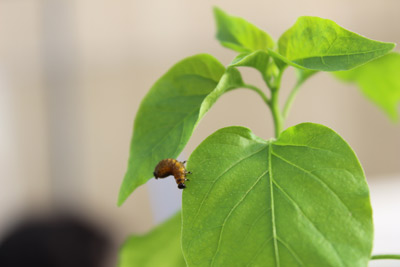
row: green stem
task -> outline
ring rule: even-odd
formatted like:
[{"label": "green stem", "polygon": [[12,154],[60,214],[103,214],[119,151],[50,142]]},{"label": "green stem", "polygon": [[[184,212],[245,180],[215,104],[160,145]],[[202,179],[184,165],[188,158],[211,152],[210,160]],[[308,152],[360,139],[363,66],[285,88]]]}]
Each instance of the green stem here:
[{"label": "green stem", "polygon": [[290,110],[292,104],[298,92],[300,87],[303,83],[306,80],[302,79],[300,80],[298,80],[298,81],[293,88],[288,97],[285,103],[283,110],[283,118],[286,119]]},{"label": "green stem", "polygon": [[241,87],[255,91],[256,93],[260,95],[263,100],[268,106],[271,110],[273,118],[275,131],[275,137],[277,138],[282,130],[284,121],[280,110],[279,109],[278,98],[278,94],[279,90],[277,89],[271,89],[271,99],[268,98],[262,90],[255,86],[249,84],[245,84]]},{"label": "green stem", "polygon": [[245,84],[244,83],[243,88],[246,88],[254,91],[261,96],[261,97],[265,103],[269,106],[270,106],[270,100],[265,94],[262,90],[255,86],[249,84]]},{"label": "green stem", "polygon": [[279,108],[278,98],[278,94],[279,90],[271,90],[271,96],[270,107],[272,114],[274,123],[275,133],[275,137],[278,138],[283,129],[284,123],[284,119]]},{"label": "green stem", "polygon": [[283,116],[279,107],[279,103],[278,98],[281,80],[283,73],[283,71],[281,71],[278,76],[275,82],[274,87],[265,80],[271,92],[271,96],[270,99],[268,98],[262,90],[255,86],[249,84],[245,84],[241,87],[246,88],[255,91],[256,93],[260,95],[264,102],[267,104],[271,111],[274,123],[275,133],[275,137],[278,138],[283,129],[284,125],[284,116]]},{"label": "green stem", "polygon": [[380,255],[375,255],[371,256],[371,260],[387,259],[391,259],[400,260],[400,255],[392,254],[382,254]]},{"label": "green stem", "polygon": [[273,88],[273,86],[270,82],[266,74],[263,74],[262,77],[264,81],[268,88]]},{"label": "green stem", "polygon": [[274,123],[275,133],[275,138],[278,138],[283,129],[285,120],[283,116],[279,107],[279,103],[278,99],[280,86],[283,73],[283,70],[280,70],[279,74],[274,82],[274,86],[269,86],[271,93],[271,98],[269,107],[270,107]]}]

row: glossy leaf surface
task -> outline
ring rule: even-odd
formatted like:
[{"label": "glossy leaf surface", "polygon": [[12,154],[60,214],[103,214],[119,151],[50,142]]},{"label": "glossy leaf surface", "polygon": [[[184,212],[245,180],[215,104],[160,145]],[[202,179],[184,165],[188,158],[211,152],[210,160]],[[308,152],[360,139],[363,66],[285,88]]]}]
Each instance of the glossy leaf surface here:
[{"label": "glossy leaf surface", "polygon": [[381,109],[385,111],[390,118],[394,120],[398,120],[398,110],[400,99],[400,53],[391,53],[369,63],[352,70],[339,72],[334,72],[335,76],[345,81],[356,83],[364,94],[373,102],[377,104]]},{"label": "glossy leaf surface", "polygon": [[384,55],[393,49],[395,44],[372,40],[352,32],[341,27],[334,22],[330,20],[317,17],[309,17],[305,16],[299,18],[293,27],[292,27],[281,36],[278,42],[278,50],[279,54],[270,50],[270,54],[288,64],[296,67],[324,71],[329,71],[348,70],[363,64],[369,61]]},{"label": "glossy leaf surface", "polygon": [[262,50],[267,51],[268,48],[274,48],[274,42],[272,38],[265,32],[260,29],[254,25],[241,18],[232,16],[226,13],[218,8],[214,8],[214,15],[216,20],[217,28],[217,38],[223,46],[234,50],[238,52],[253,52],[258,50]]},{"label": "glossy leaf surface", "polygon": [[149,180],[153,175],[154,168],[159,161],[166,158],[176,158],[184,148],[197,124],[206,112],[226,90],[240,85],[242,81],[239,72],[233,68],[226,72],[224,68],[213,56],[201,54],[183,60],[174,66],[156,82],[142,101],[135,118],[134,129],[130,150],[130,155],[127,171],[120,189],[118,204],[121,205],[125,200],[136,188]]},{"label": "glossy leaf surface", "polygon": [[119,259],[119,267],[134,267],[138,266],[145,267],[163,266],[166,267],[182,267],[186,266],[181,249],[181,214],[179,213],[168,220],[150,232],[141,236],[132,236],[125,242],[120,250]]},{"label": "glossy leaf surface", "polygon": [[373,229],[368,187],[361,167],[353,151],[339,135],[325,126],[309,123],[305,123],[290,128],[283,132],[277,140],[266,141],[252,134],[249,129],[241,127],[230,127],[219,130],[207,138],[192,154],[187,165],[193,173],[183,194],[183,224],[182,241],[184,256],[189,266],[367,266],[372,248]]}]

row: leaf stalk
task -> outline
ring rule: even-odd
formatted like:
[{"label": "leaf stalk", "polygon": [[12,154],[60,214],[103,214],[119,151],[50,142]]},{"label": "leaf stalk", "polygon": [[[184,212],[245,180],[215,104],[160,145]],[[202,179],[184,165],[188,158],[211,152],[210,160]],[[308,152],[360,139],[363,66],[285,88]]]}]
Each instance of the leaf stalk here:
[{"label": "leaf stalk", "polygon": [[375,255],[371,256],[371,260],[390,259],[400,260],[400,255],[392,254],[382,254],[380,255]]},{"label": "leaf stalk", "polygon": [[283,118],[286,119],[287,117],[293,102],[299,90],[299,89],[305,80],[306,79],[301,79],[297,81],[295,85],[292,89],[285,103],[283,110]]},{"label": "leaf stalk", "polygon": [[256,92],[263,100],[269,107],[270,105],[270,99],[268,97],[262,90],[255,86],[248,84],[244,84],[243,87],[244,88],[252,90]]}]

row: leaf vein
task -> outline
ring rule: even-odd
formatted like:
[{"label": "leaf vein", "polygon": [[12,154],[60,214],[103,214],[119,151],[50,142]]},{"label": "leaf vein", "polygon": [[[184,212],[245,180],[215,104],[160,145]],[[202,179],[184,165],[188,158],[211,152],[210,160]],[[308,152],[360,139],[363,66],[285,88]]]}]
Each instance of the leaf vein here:
[{"label": "leaf vein", "polygon": [[255,261],[262,251],[264,246],[274,237],[272,236],[268,238],[267,238],[259,248],[255,254],[252,258],[252,260],[245,266],[252,266],[251,264]]},{"label": "leaf vein", "polygon": [[254,184],[249,188],[243,196],[232,208],[224,220],[220,230],[219,239],[217,247],[216,252],[215,252],[211,262],[211,266],[212,266],[217,255],[219,251],[221,242],[222,242],[222,236],[224,229],[224,227],[226,223],[231,216],[234,211],[244,200],[255,186],[257,185],[263,176],[267,174],[269,170],[267,170],[261,174],[256,180]]},{"label": "leaf vein", "polygon": [[[277,146],[281,146],[296,147],[301,147],[308,148],[316,150],[318,150],[331,153],[334,154],[342,156],[338,153],[331,150],[317,147],[306,145],[287,144],[285,143],[276,143],[273,145]],[[276,154],[275,151],[274,154]]]},{"label": "leaf vein", "polygon": [[323,238],[332,249],[336,258],[340,261],[342,265],[344,265],[343,262],[336,249],[333,245],[320,230],[316,227],[314,223],[303,211],[300,207],[286,192],[275,180],[273,181],[278,190],[285,196],[289,203],[291,203],[295,209],[297,209],[303,217],[307,219],[307,220],[310,224]]},{"label": "leaf vein", "polygon": [[[202,208],[206,200],[212,189],[218,180],[223,176],[229,171],[233,168],[239,164],[243,161],[257,154],[265,149],[265,147],[262,147],[262,149],[260,149],[255,152],[240,159],[233,164],[229,167],[222,173],[217,177],[214,180],[209,187],[209,189],[205,195],[204,196],[200,204],[196,214],[194,217],[193,221],[193,225],[195,223]],[[188,245],[188,249],[189,249],[193,240],[193,238]]]},{"label": "leaf vein", "polygon": [[323,55],[319,55],[311,56],[303,58],[293,59],[290,61],[295,61],[307,59],[312,58],[332,57],[349,56],[364,54],[367,54],[382,51],[388,50],[388,48],[383,48],[374,50],[367,51],[357,52],[341,54]]},{"label": "leaf vein", "polygon": [[245,237],[242,241],[243,244],[245,240],[246,241],[249,235],[249,234],[258,221],[266,214],[272,209],[267,207],[266,209],[265,209],[261,212],[260,213],[257,217],[248,228],[248,231],[246,232]]},{"label": "leaf vein", "polygon": [[[279,159],[296,168],[307,174],[319,183],[333,195],[346,209],[349,214],[353,214],[352,213],[348,207],[335,191],[334,191],[321,179],[316,175],[313,172],[317,170],[309,171],[301,167],[279,155],[274,152],[273,154]],[[355,221],[355,222],[359,223],[356,221]]]},{"label": "leaf vein", "polygon": [[[170,136],[170,133],[175,130],[178,126],[180,126],[184,123],[186,119],[198,110],[198,108],[195,108],[195,109],[187,114],[180,122],[174,125],[169,132],[165,134],[161,140],[155,144],[151,150],[151,152],[152,152],[157,149],[158,146],[162,144],[165,139]],[[144,157],[148,155],[148,154],[144,156]]]},{"label": "leaf vein", "polygon": [[290,245],[285,242],[278,236],[277,235],[277,240],[290,252],[295,259],[300,265],[304,266],[304,263],[303,262],[297,254],[290,246]]}]

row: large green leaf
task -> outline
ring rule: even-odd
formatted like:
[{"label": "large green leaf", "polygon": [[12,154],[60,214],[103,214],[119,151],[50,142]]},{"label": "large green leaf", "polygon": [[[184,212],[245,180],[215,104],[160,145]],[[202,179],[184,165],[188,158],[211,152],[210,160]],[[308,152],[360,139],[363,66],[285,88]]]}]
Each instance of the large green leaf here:
[{"label": "large green leaf", "polygon": [[175,65],[155,83],[143,100],[136,115],[127,171],[120,189],[118,202],[120,206],[134,190],[152,177],[155,165],[164,158],[177,157],[186,144],[198,122],[219,96],[229,89],[241,85],[242,81],[239,72],[232,68],[225,72],[225,68],[213,57],[205,54],[201,54],[183,60]]},{"label": "large green leaf", "polygon": [[395,44],[376,41],[369,39],[345,29],[341,27],[331,20],[308,16],[298,18],[294,26],[285,32],[280,38],[278,42],[278,50],[279,54],[270,50],[270,55],[291,65],[300,68],[304,68],[316,70],[327,71],[349,70],[376,58],[384,55],[394,48]]},{"label": "large green leaf", "polygon": [[181,246],[181,214],[179,213],[147,234],[140,236],[131,236],[123,245],[119,253],[119,267],[152,267],[156,266],[173,267],[186,266],[182,253]]},{"label": "large green leaf", "polygon": [[188,163],[188,169],[193,173],[183,194],[183,218],[182,243],[185,259],[189,266],[367,266],[372,247],[373,231],[369,191],[362,168],[353,151],[341,137],[329,128],[317,124],[305,123],[290,128],[283,132],[277,140],[266,141],[252,134],[249,129],[241,127],[230,127],[219,130],[207,138],[192,154]]},{"label": "large green leaf", "polygon": [[216,21],[217,27],[217,38],[223,46],[234,50],[238,52],[253,52],[257,50],[262,50],[267,51],[268,48],[274,48],[274,41],[268,34],[252,24],[241,18],[229,15],[220,9],[218,8],[214,8],[214,13]]},{"label": "large green leaf", "polygon": [[348,71],[334,72],[335,76],[343,80],[356,83],[360,87],[362,92],[372,101],[375,103],[387,113],[391,119],[398,120],[398,108],[400,100],[400,53],[391,53],[357,68]]}]

